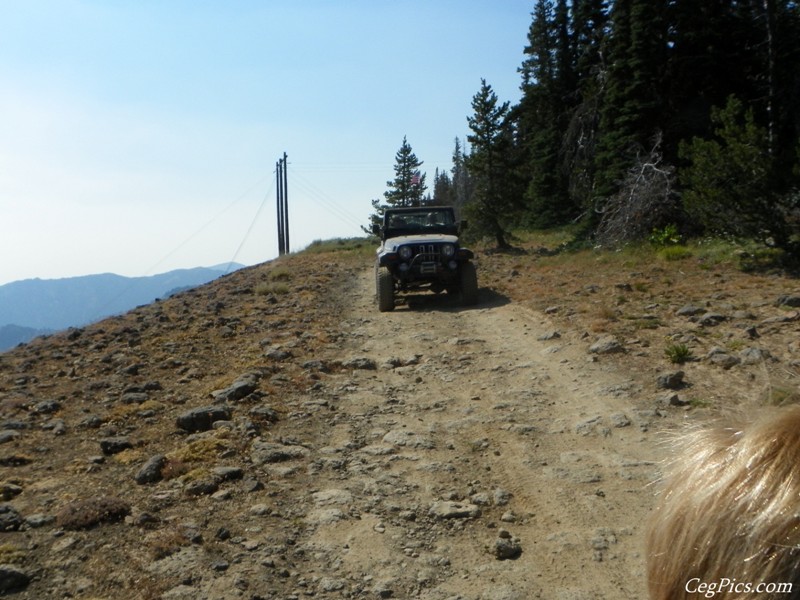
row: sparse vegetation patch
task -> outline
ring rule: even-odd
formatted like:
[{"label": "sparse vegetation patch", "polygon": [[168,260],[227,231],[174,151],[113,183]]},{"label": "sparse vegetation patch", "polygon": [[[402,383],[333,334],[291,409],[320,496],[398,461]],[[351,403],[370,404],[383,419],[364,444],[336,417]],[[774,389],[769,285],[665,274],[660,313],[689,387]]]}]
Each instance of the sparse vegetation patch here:
[{"label": "sparse vegetation patch", "polygon": [[59,527],[70,530],[81,530],[91,528],[103,523],[110,523],[119,522],[132,512],[130,504],[119,498],[111,496],[100,496],[72,502],[61,509],[56,518],[56,522]]}]

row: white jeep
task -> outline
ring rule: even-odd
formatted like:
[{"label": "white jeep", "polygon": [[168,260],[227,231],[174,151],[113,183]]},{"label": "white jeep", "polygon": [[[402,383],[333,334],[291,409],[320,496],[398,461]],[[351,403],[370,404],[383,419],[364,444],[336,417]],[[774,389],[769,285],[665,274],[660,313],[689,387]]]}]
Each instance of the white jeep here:
[{"label": "white jeep", "polygon": [[458,230],[466,226],[465,222],[457,223],[453,207],[427,206],[412,208],[389,208],[384,213],[382,225],[375,227],[374,232],[381,240],[376,259],[376,286],[378,307],[381,312],[394,310],[396,293],[427,289],[435,293],[446,291],[451,294],[460,294],[463,305],[475,305],[478,300],[478,286],[475,265],[471,260],[474,254],[469,250],[459,246]]}]

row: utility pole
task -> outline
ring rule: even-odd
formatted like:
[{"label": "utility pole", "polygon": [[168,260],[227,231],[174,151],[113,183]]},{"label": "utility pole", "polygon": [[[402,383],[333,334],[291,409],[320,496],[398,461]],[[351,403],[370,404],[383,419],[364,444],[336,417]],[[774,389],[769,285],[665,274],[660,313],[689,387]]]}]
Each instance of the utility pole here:
[{"label": "utility pole", "polygon": [[278,160],[276,164],[277,190],[277,223],[278,231],[279,257],[289,252],[288,202],[287,159],[287,155],[284,151],[283,158]]},{"label": "utility pole", "polygon": [[283,224],[283,201],[282,194],[283,190],[282,183],[282,164],[280,160],[276,163],[277,191],[277,232],[278,236],[279,256],[284,255]]},{"label": "utility pole", "polygon": [[284,241],[285,253],[289,253],[290,249],[289,234],[288,196],[288,184],[287,173],[288,169],[287,162],[287,155],[285,151],[283,154],[283,195],[284,207],[283,211],[284,221]]}]

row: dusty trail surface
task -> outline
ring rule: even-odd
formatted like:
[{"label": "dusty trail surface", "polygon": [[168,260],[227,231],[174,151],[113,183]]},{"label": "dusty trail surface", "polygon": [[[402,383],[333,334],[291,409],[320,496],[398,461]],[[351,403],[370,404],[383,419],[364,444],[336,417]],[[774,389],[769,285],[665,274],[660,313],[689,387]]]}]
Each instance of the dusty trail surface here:
[{"label": "dusty trail surface", "polygon": [[[105,321],[33,341],[0,355],[0,593],[13,590],[18,599],[259,600],[418,598],[429,600],[617,600],[645,598],[642,535],[665,450],[662,435],[736,407],[745,415],[761,406],[800,402],[800,288],[791,276],[750,274],[699,258],[674,264],[609,254],[483,253],[479,256],[480,303],[466,310],[446,294],[413,296],[391,313],[377,312],[370,255],[334,247],[328,254],[303,253],[252,267]],[[668,360],[667,350],[679,344],[692,355],[679,367]]]},{"label": "dusty trail surface", "polygon": [[321,553],[330,558],[329,577],[361,582],[378,597],[416,597],[436,599],[635,598],[645,597],[642,566],[641,525],[653,498],[648,485],[656,476],[656,453],[648,431],[655,412],[638,409],[630,398],[635,385],[612,368],[591,360],[585,342],[555,335],[552,323],[483,289],[479,306],[467,311],[444,295],[412,298],[392,313],[376,313],[372,271],[358,277],[342,330],[347,333],[342,351],[353,359],[374,360],[378,370],[356,369],[338,376],[331,427],[319,431],[322,459],[337,469],[320,469],[305,522],[307,554]]}]

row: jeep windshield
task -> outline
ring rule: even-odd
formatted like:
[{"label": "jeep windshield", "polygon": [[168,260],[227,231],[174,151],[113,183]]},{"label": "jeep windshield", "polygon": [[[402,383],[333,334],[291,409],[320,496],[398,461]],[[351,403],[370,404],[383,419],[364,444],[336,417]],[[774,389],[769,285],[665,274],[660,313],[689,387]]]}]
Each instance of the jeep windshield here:
[{"label": "jeep windshield", "polygon": [[384,233],[386,238],[417,234],[444,234],[455,235],[457,228],[451,209],[429,208],[414,210],[404,210],[396,212],[388,211],[386,215],[386,224]]}]

